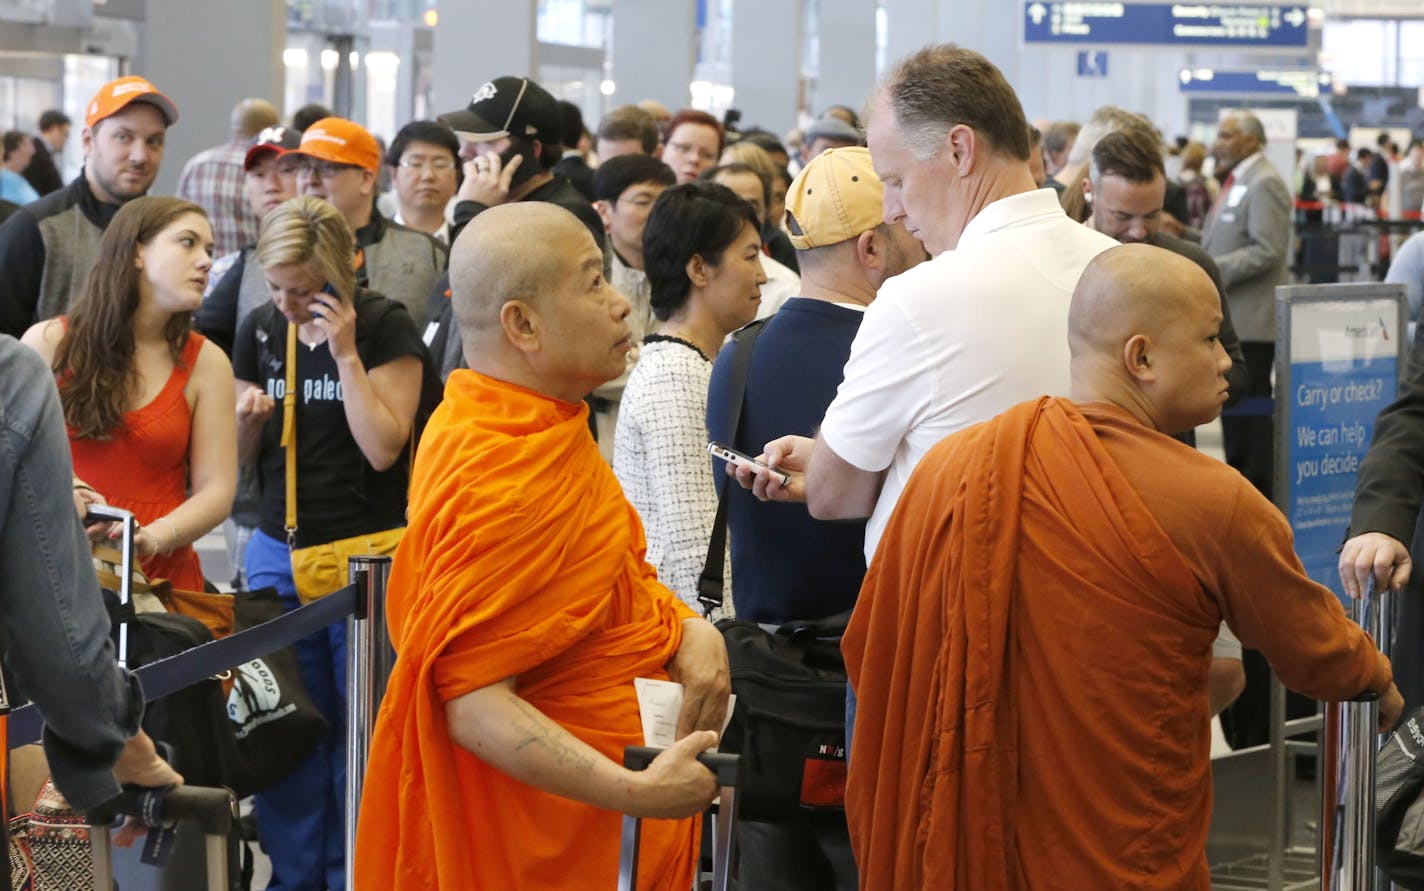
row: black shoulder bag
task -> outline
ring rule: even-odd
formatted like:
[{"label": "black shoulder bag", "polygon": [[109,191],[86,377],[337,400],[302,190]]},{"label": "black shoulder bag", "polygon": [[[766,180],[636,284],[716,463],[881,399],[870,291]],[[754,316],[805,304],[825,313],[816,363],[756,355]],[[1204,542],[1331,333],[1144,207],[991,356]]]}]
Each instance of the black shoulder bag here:
[{"label": "black shoulder bag", "polygon": [[[719,750],[741,755],[745,778],[739,796],[739,812],[744,819],[765,822],[807,821],[822,816],[843,819],[846,772],[845,723],[847,676],[839,644],[849,618],[849,612],[822,620],[788,622],[771,634],[756,623],[727,619],[717,623],[727,648],[736,703]],[[728,482],[723,483],[704,571],[699,582],[699,601],[708,613],[722,605],[727,524]],[[759,320],[736,333],[729,397],[729,445],[740,448],[737,440],[753,347],[767,320]]]},{"label": "black shoulder bag", "polygon": [[1377,866],[1399,887],[1416,891],[1424,888],[1424,709],[1416,709],[1390,736],[1376,756],[1375,821]]}]

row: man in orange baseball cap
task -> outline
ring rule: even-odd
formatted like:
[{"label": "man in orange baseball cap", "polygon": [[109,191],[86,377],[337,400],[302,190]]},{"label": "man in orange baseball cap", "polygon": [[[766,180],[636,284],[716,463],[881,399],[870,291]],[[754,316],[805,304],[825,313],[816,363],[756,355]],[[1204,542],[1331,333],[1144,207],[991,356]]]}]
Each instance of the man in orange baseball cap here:
[{"label": "man in orange baseball cap", "polygon": [[382,154],[375,137],[363,127],[347,119],[328,117],[317,121],[304,131],[299,147],[289,154],[298,159],[297,194],[318,197],[333,205],[343,216],[354,235],[358,252],[358,282],[406,306],[419,327],[424,327],[430,294],[446,267],[447,248],[428,235],[387,220],[374,209]]},{"label": "man in orange baseball cap", "polygon": [[105,83],[87,105],[82,140],[85,161],[82,173],[65,188],[23,208],[0,226],[0,331],[18,337],[33,323],[63,313],[95,261],[102,232],[123,203],[146,194],[157,175],[163,155],[167,128],[179,119],[175,104],[143,77],[128,76]]}]

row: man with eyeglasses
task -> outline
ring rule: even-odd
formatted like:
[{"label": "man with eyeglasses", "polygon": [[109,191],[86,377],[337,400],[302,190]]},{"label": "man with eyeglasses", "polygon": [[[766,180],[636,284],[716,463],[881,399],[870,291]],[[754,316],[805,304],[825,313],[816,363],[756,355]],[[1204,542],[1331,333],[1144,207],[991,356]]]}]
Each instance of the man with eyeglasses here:
[{"label": "man with eyeglasses", "polygon": [[451,226],[446,216],[446,208],[455,194],[462,176],[459,161],[460,146],[458,140],[449,129],[433,121],[421,120],[404,125],[392,141],[386,156],[386,163],[393,168],[393,182],[398,209],[393,218],[394,222],[428,234],[448,247],[450,243]]},{"label": "man with eyeglasses", "polygon": [[420,328],[425,326],[430,293],[446,269],[447,248],[429,235],[384,219],[374,208],[381,156],[377,141],[364,127],[346,119],[331,117],[316,121],[303,133],[301,143],[291,154],[298,159],[297,194],[318,197],[333,205],[347,222],[356,242],[358,283],[405,305]]}]

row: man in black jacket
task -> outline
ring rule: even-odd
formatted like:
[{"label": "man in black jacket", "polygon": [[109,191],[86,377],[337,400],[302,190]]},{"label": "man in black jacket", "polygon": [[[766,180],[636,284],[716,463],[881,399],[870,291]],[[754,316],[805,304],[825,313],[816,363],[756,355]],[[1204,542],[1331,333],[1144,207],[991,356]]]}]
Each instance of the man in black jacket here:
[{"label": "man in black jacket", "polygon": [[[490,207],[521,201],[540,201],[555,204],[572,212],[586,227],[605,256],[605,273],[609,271],[610,259],[603,221],[590,202],[563,176],[552,170],[560,152],[562,120],[557,101],[541,86],[528,78],[504,76],[481,85],[465,108],[443,114],[438,118],[460,138],[464,178],[456,197],[451,238],[452,246],[465,225]],[[438,284],[432,296],[424,338],[443,379],[463,362],[463,353],[449,298],[448,276]]]},{"label": "man in black jacket", "polygon": [[1353,597],[1364,597],[1372,575],[1378,591],[1404,592],[1397,599],[1395,650],[1391,655],[1396,682],[1410,710],[1424,703],[1424,636],[1418,632],[1424,625],[1424,579],[1413,572],[1411,553],[1420,553],[1424,545],[1424,523],[1418,522],[1424,501],[1424,362],[1417,336],[1407,372],[1395,401],[1376,417],[1372,444],[1360,466],[1348,537],[1340,553],[1338,568],[1345,592]]},{"label": "man in black jacket", "polygon": [[38,122],[39,134],[33,138],[35,152],[22,175],[42,197],[64,187],[58,163],[70,134],[71,124],[70,118],[59,109],[48,109],[41,114]]},{"label": "man in black jacket", "polygon": [[0,226],[0,332],[20,337],[32,323],[64,313],[95,262],[102,233],[123,203],[146,194],[158,173],[163,154],[167,128],[179,119],[174,103],[142,77],[129,76],[106,83],[88,104],[82,137],[85,161],[82,173],[68,186],[21,209]]}]

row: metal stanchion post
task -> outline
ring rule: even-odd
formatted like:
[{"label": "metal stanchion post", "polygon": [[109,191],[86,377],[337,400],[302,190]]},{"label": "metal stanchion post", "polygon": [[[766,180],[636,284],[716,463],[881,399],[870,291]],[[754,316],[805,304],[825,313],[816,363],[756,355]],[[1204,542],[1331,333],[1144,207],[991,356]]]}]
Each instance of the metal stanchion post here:
[{"label": "metal stanchion post", "polygon": [[391,563],[390,556],[367,555],[349,558],[349,581],[358,586],[356,612],[348,619],[347,632],[346,822],[345,831],[346,871],[346,888],[354,887],[354,863],[356,828],[368,756],[375,720],[395,658],[390,642],[385,621],[385,598]]},{"label": "metal stanchion post", "polygon": [[[1373,701],[1341,703],[1339,728],[1326,755],[1333,755],[1337,778],[1334,788],[1325,788],[1322,793],[1334,802],[1334,807],[1325,809],[1328,815],[1333,809],[1335,817],[1334,856],[1325,886],[1340,891],[1359,891],[1392,887],[1387,879],[1375,870],[1375,759],[1383,738],[1378,733],[1378,704]],[[1372,583],[1366,598],[1354,600],[1351,605],[1352,618],[1374,639],[1385,654],[1389,654],[1392,630],[1389,612],[1392,605],[1388,592],[1376,596]]]}]

